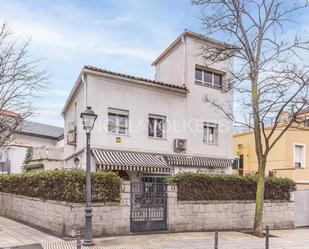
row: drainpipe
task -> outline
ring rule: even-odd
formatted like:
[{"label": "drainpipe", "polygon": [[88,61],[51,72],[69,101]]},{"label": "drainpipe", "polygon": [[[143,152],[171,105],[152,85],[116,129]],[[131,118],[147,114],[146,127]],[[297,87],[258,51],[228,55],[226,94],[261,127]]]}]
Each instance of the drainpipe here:
[{"label": "drainpipe", "polygon": [[88,86],[87,81],[87,77],[85,72],[83,72],[81,76],[81,80],[85,90],[84,93],[84,102],[85,100],[84,105],[84,109],[86,109],[88,101],[87,100],[87,93],[88,89],[87,88]]},{"label": "drainpipe", "polygon": [[184,47],[184,61],[183,76],[183,85],[186,85],[187,79],[187,61],[186,40],[184,34],[181,38],[182,43]]},{"label": "drainpipe", "polygon": [[[81,110],[82,112],[85,108],[86,109],[88,101],[87,94],[88,96],[87,92],[88,92],[87,86],[88,87],[87,81],[87,77],[86,72],[83,72],[81,76],[82,85],[84,86],[84,105],[82,110]],[[86,165],[86,147],[83,147],[84,149],[82,161],[83,165]],[[86,143],[86,141],[82,140],[83,141],[83,145],[87,144]]]}]

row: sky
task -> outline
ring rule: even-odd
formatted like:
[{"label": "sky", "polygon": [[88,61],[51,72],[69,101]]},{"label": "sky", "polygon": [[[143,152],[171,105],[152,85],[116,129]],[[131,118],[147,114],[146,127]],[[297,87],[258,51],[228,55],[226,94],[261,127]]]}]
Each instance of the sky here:
[{"label": "sky", "polygon": [[199,18],[199,10],[196,6],[192,6],[190,0],[89,0],[85,1],[75,0],[55,0],[51,1],[37,0],[1,0],[0,17],[0,23],[6,22],[14,33],[22,39],[31,38],[30,51],[32,57],[42,59],[41,66],[47,69],[48,77],[48,90],[40,94],[34,101],[35,114],[29,119],[34,121],[63,126],[63,120],[61,116],[62,107],[81,70],[84,65],[91,65],[115,71],[148,78],[154,78],[154,69],[151,65],[152,61],[185,29],[201,32],[201,26]]},{"label": "sky", "polygon": [[[84,65],[91,65],[114,71],[154,79],[154,68],[150,65],[158,55],[186,29],[203,33],[200,17],[201,11],[199,7],[191,5],[191,0],[54,0],[50,1],[44,0],[1,0],[0,15],[0,23],[6,22],[15,35],[25,40],[31,38],[30,53],[32,57],[41,59],[41,65],[48,72],[48,90],[42,93],[34,99],[34,114],[30,119],[34,121],[61,126],[63,126],[63,120],[61,116],[61,111],[72,87]],[[308,30],[309,18],[306,10],[297,14],[297,20],[301,25],[295,24],[288,27],[288,32],[284,34],[287,38],[296,31],[303,27],[303,30]],[[221,36],[213,38],[220,39],[225,39]]]}]

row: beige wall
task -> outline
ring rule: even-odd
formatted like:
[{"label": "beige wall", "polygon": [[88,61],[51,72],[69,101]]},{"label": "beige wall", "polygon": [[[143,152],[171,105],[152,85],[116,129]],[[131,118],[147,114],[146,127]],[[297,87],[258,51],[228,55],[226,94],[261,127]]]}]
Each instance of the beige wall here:
[{"label": "beige wall", "polygon": [[[266,175],[271,170],[276,170],[276,177],[287,177],[294,180],[298,183],[299,188],[304,188],[309,187],[309,130],[305,128],[294,128],[292,127],[286,132],[274,147],[269,154],[266,169]],[[233,152],[235,156],[242,154],[244,155],[244,167],[245,173],[257,172],[257,160],[255,150],[254,134],[251,132],[245,132],[243,133],[234,135],[233,140]],[[306,151],[305,168],[294,168],[294,144],[304,144],[306,147]],[[275,135],[276,137],[281,130],[277,130]]]}]

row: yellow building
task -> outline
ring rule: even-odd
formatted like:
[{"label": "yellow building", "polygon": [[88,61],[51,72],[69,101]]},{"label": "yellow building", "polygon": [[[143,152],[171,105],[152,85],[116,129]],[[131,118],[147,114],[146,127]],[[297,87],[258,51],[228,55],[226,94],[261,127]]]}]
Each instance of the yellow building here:
[{"label": "yellow building", "polygon": [[[287,177],[293,180],[297,183],[297,188],[300,189],[309,188],[309,128],[304,126],[294,126],[289,128],[269,153],[266,168],[266,174],[270,176],[281,177]],[[256,154],[255,151],[255,144],[253,131],[241,132],[243,133],[234,134],[233,139],[233,152],[235,157],[239,159],[238,167],[234,167],[234,173],[241,175],[254,175],[257,171],[258,167]],[[275,136],[284,128],[282,127],[277,128]]]}]

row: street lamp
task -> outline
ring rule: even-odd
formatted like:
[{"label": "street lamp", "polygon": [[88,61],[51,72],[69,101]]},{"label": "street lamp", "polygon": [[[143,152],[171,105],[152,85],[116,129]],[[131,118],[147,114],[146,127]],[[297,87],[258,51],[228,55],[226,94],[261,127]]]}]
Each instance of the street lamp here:
[{"label": "street lamp", "polygon": [[85,235],[83,245],[86,246],[90,246],[94,244],[92,240],[92,218],[91,197],[91,177],[90,156],[90,137],[91,131],[93,128],[97,115],[92,111],[91,107],[87,107],[87,109],[79,116],[82,118],[84,130],[86,131],[86,197],[85,218]]}]

